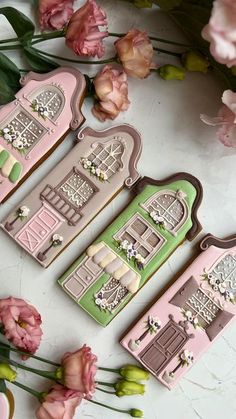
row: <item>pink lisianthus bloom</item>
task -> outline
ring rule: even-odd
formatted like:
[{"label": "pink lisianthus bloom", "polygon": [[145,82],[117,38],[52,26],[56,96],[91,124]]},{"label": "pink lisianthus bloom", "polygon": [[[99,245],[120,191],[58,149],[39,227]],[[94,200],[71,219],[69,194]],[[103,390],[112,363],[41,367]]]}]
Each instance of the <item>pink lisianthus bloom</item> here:
[{"label": "pink lisianthus bloom", "polygon": [[108,36],[107,30],[101,31],[100,30],[101,25],[107,29],[107,23],[106,14],[101,7],[96,4],[95,0],[88,0],[84,5],[74,13],[68,25],[66,32],[66,42],[67,46],[71,48],[77,55],[86,56],[98,57],[102,57],[104,53],[103,39]]},{"label": "pink lisianthus bloom", "polygon": [[42,405],[37,409],[36,414],[36,419],[71,419],[74,417],[76,408],[79,406],[83,398],[80,392],[70,390],[59,384],[55,384],[44,398]]},{"label": "pink lisianthus bloom", "polygon": [[236,93],[230,90],[226,90],[223,94],[222,99],[223,105],[220,109],[217,117],[211,118],[204,114],[200,115],[201,120],[205,123],[209,125],[215,126],[219,126],[217,133],[219,139],[225,146],[232,147],[236,147]]},{"label": "pink lisianthus bloom", "polygon": [[136,29],[132,29],[123,37],[117,40],[114,45],[117,51],[118,57],[123,66],[126,73],[130,76],[142,79],[147,77],[150,73],[150,70],[152,66],[153,52],[153,47],[151,42],[146,32],[143,32]]},{"label": "pink lisianthus bloom", "polygon": [[39,7],[38,11],[39,19],[39,23],[42,30],[48,29],[52,29],[52,30],[56,29],[58,30],[63,28],[67,24],[73,13],[73,8],[74,0],[39,0]]},{"label": "pink lisianthus bloom", "polygon": [[202,31],[202,35],[204,39],[210,42],[210,52],[217,62],[227,65],[229,68],[236,65],[236,0],[214,0],[213,6],[212,13],[208,24],[204,27]]},{"label": "pink lisianthus bloom", "polygon": [[3,326],[4,332],[5,337],[16,347],[29,353],[34,354],[38,348],[41,340],[42,332],[40,325],[42,323],[40,315],[34,307],[26,303],[24,300],[11,297],[5,299],[0,299],[0,325]]},{"label": "pink lisianthus bloom", "polygon": [[92,353],[90,348],[85,345],[74,353],[67,352],[64,355],[61,362],[62,374],[62,381],[65,386],[70,389],[81,392],[85,398],[90,399],[92,395],[95,390],[95,377],[97,370],[96,361],[97,363],[97,357]]},{"label": "pink lisianthus bloom", "polygon": [[115,119],[121,111],[126,111],[130,103],[128,99],[128,91],[127,76],[124,71],[121,71],[112,67],[111,65],[106,65],[99,74],[98,73],[94,80],[94,84],[96,95],[98,99],[95,104],[92,110],[93,114],[101,121],[105,121],[107,119]]}]

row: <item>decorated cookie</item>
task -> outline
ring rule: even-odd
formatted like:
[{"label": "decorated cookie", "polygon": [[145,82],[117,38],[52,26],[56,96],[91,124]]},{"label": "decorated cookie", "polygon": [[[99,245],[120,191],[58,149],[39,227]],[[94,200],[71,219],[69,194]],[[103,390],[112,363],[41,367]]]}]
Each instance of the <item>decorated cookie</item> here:
[{"label": "decorated cookie", "polygon": [[139,177],[136,166],[141,150],[141,138],[135,129],[127,125],[122,125],[104,131],[96,132],[89,128],[82,129],[78,136],[79,141],[69,153],[13,211],[3,223],[3,227],[8,234],[43,266],[47,267],[70,242],[77,236],[94,217],[125,185],[131,187]]},{"label": "decorated cookie", "polygon": [[13,418],[14,410],[14,399],[12,394],[8,389],[6,393],[0,393],[0,418],[3,419],[11,419]]},{"label": "decorated cookie", "polygon": [[30,72],[20,80],[23,87],[16,95],[14,101],[0,108],[0,202],[6,200],[25,179],[55,148],[63,139],[69,128],[73,130],[77,129],[82,123],[84,119],[80,111],[80,107],[85,93],[85,89],[86,85],[84,76],[77,70],[65,67],[53,71],[45,75]]},{"label": "decorated cookie", "polygon": [[224,328],[235,320],[236,308],[234,304],[236,300],[236,235],[223,241],[208,234],[201,242],[200,247],[202,252],[179,278],[157,301],[143,316],[121,341],[122,346],[126,349],[149,370],[153,373],[155,377],[171,390],[180,378],[188,371],[191,366],[222,332]]},{"label": "decorated cookie", "polygon": [[68,295],[72,298],[98,322],[105,327],[132,298],[135,294],[185,239],[193,239],[200,231],[201,227],[197,219],[197,212],[202,196],[202,190],[200,182],[190,174],[179,173],[162,181],[158,181],[145,177],[138,182],[134,188],[136,196],[126,208],[105,230],[73,264],[58,281]]}]

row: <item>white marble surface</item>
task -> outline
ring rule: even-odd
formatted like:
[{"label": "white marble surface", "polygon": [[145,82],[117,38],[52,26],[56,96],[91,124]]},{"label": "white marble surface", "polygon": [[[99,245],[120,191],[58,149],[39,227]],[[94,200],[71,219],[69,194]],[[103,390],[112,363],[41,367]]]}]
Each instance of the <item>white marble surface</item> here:
[{"label": "white marble surface", "polygon": [[[140,174],[160,178],[165,177],[177,171],[189,171],[201,180],[204,188],[204,199],[199,214],[203,226],[202,237],[207,231],[223,237],[236,232],[236,190],[235,186],[236,172],[236,150],[226,148],[217,141],[214,130],[203,125],[198,118],[201,111],[214,115],[220,104],[220,86],[212,75],[188,74],[184,82],[165,82],[153,74],[145,81],[129,80],[129,95],[132,103],[128,112],[121,114],[114,123],[132,123],[141,133],[143,138],[143,151],[139,164]],[[192,255],[194,243],[187,243],[180,247],[133,300],[107,328],[103,329],[72,302],[56,284],[56,279],[74,259],[122,208],[128,199],[128,191],[123,191],[84,231],[48,269],[44,270],[0,230],[0,297],[11,295],[29,300],[42,313],[44,334],[39,353],[58,361],[64,351],[74,349],[86,341],[98,355],[100,365],[115,367],[133,360],[118,343],[119,337],[136,317],[162,288],[167,284]],[[189,372],[176,389],[170,392],[152,377],[148,383],[146,396],[119,400],[98,392],[94,398],[117,406],[142,408],[145,412],[145,419],[236,419],[236,325],[226,330],[224,334]],[[140,11],[125,3],[105,0],[101,2],[109,14],[110,30],[124,32],[132,26],[148,30],[150,34],[181,39],[181,35],[164,16],[156,10]],[[0,209],[1,220],[70,149],[75,134],[71,134],[53,154]],[[37,403],[32,397],[12,387],[16,401],[15,419],[33,419]],[[78,410],[75,418],[122,419],[127,416],[103,410],[86,402]],[[96,129],[102,129],[115,124],[108,122],[102,125],[91,114],[91,100],[86,100],[83,106],[86,124]],[[33,17],[30,1],[13,1],[1,0],[1,6],[14,6]],[[47,383],[42,379],[19,373],[20,377],[33,387],[43,391]],[[61,40],[45,44],[47,50],[70,55],[65,49]],[[9,36],[12,32],[4,18],[0,17],[1,37]],[[167,57],[155,55],[155,62],[170,62]],[[18,54],[10,53],[16,62],[20,62]],[[94,74],[96,70],[93,66],[89,74]]]}]

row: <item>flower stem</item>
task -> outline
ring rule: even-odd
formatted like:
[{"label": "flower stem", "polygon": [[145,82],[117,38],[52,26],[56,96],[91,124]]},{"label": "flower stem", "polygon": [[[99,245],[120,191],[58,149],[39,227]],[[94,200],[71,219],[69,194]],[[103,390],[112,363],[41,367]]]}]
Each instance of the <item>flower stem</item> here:
[{"label": "flower stem", "polygon": [[20,388],[36,397],[40,402],[42,398],[43,397],[43,393],[40,393],[35,390],[32,389],[24,385],[23,384],[16,381],[14,381],[10,383]]},{"label": "flower stem", "polygon": [[153,49],[158,52],[170,55],[175,56],[179,58],[181,58],[182,54],[183,53],[179,53],[163,49],[154,47]]},{"label": "flower stem", "polygon": [[110,387],[114,388],[114,383],[109,383],[97,381],[96,384],[98,384],[104,386]]},{"label": "flower stem", "polygon": [[40,376],[43,377],[45,377],[49,379],[56,380],[56,377],[55,372],[48,371],[44,371],[32,368],[24,365],[2,356],[0,356],[0,361],[5,362],[11,365],[19,368]]},{"label": "flower stem", "polygon": [[118,375],[120,370],[118,369],[113,369],[102,367],[98,367],[98,371],[99,370],[110,372],[118,373]]},{"label": "flower stem", "polygon": [[31,41],[31,45],[33,45],[44,41],[53,39],[58,38],[64,37],[65,35],[65,31],[63,30],[60,30],[56,31],[49,33],[42,34],[41,37],[32,42]]},{"label": "flower stem", "polygon": [[118,61],[117,60],[117,56],[112,57],[107,59],[95,61],[83,60],[76,60],[68,58],[62,57],[52,54],[51,54],[35,48],[32,48],[33,50],[39,54],[47,56],[53,58],[59,59],[59,60],[71,62],[81,64],[104,64],[114,62]]},{"label": "flower stem", "polygon": [[103,389],[99,387],[95,387],[97,388],[95,389],[108,394],[116,395],[116,393],[115,392],[111,392]]},{"label": "flower stem", "polygon": [[87,400],[92,403],[108,409],[118,412],[128,414],[130,414],[130,410],[122,410],[108,406],[104,404],[90,399],[91,400]]},{"label": "flower stem", "polygon": [[[161,38],[148,35],[149,39],[152,40],[163,43],[171,44],[173,45],[186,47],[191,48],[193,47],[191,45],[178,42],[170,40],[168,40]],[[109,36],[116,37],[123,37],[127,34],[123,33],[117,33],[109,32]]]},{"label": "flower stem", "polygon": [[[60,367],[60,364],[56,363],[53,362],[41,357],[36,356],[27,352],[23,351],[10,347],[9,348],[10,351],[18,353],[18,354],[26,356],[48,364],[58,367]],[[5,347],[0,344],[0,349],[3,348]]]}]

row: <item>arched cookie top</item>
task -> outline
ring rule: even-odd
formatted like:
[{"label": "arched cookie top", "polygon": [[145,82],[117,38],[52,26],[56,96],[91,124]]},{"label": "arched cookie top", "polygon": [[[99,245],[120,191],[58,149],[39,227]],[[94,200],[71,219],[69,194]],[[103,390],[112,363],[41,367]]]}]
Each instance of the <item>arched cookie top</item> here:
[{"label": "arched cookie top", "polygon": [[85,93],[86,86],[86,82],[84,77],[80,71],[74,68],[68,67],[61,67],[48,73],[43,74],[39,74],[31,71],[21,78],[20,82],[22,86],[25,86],[31,81],[45,82],[51,80],[55,79],[55,83],[59,82],[58,75],[63,77],[63,73],[71,74],[76,80],[76,84],[70,98],[70,105],[72,113],[72,118],[70,124],[70,129],[75,130],[84,122],[84,118],[81,112],[81,107],[82,103]]},{"label": "arched cookie top", "polygon": [[230,236],[224,239],[221,239],[216,237],[209,233],[201,240],[200,245],[200,249],[203,251],[207,250],[210,246],[214,246],[223,249],[229,249],[236,246],[236,234]]},{"label": "arched cookie top", "polygon": [[[86,127],[81,129],[78,135],[78,141],[82,140],[86,136],[93,137],[99,144],[99,139],[107,139],[112,136],[117,137],[117,140],[121,142],[127,151],[122,164],[128,168],[129,174],[124,181],[124,183],[127,187],[131,187],[138,180],[140,176],[137,170],[137,163],[139,159],[142,149],[142,142],[140,134],[131,126],[127,124],[123,124],[121,125],[117,125],[107,129],[99,131],[94,130],[90,127]],[[124,137],[120,138],[120,134],[124,134]]]},{"label": "arched cookie top", "polygon": [[134,190],[135,193],[138,194],[148,185],[163,186],[176,181],[186,181],[192,184],[196,191],[196,196],[193,203],[191,210],[192,227],[190,229],[186,234],[186,238],[191,241],[195,238],[202,228],[197,216],[197,213],[202,200],[203,192],[202,186],[199,180],[191,174],[183,172],[179,172],[162,180],[158,180],[148,177],[143,178],[135,185]]}]

